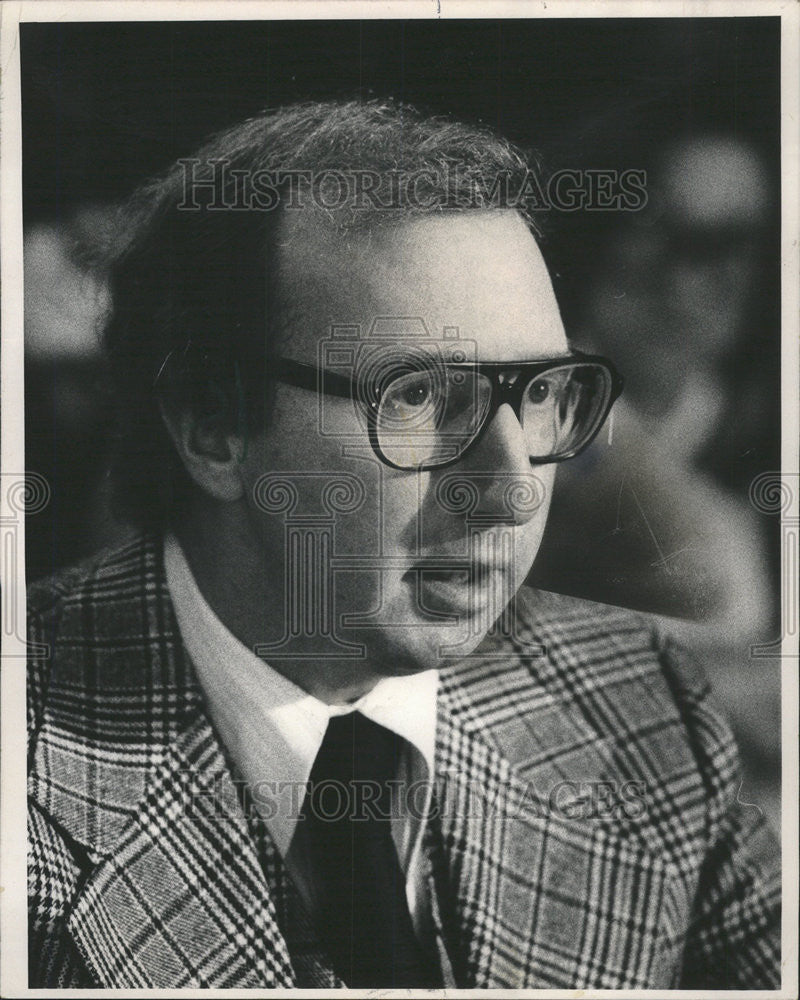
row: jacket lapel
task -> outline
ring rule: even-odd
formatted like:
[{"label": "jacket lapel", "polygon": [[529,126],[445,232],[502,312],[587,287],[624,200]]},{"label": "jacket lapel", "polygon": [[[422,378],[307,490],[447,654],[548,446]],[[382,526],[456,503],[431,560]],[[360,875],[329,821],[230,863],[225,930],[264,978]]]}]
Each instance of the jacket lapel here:
[{"label": "jacket lapel", "polygon": [[111,988],[242,987],[293,986],[294,972],[236,786],[205,710],[201,692],[181,642],[163,572],[159,541],[150,539],[135,542],[98,567],[64,609],[53,642],[57,655],[45,714],[38,729],[29,782],[29,795],[82,854],[88,866],[67,918],[68,929],[101,987]]},{"label": "jacket lapel", "polygon": [[[444,674],[440,702],[437,744],[438,762],[436,836],[430,843],[433,883],[441,915],[439,922],[458,986],[496,988],[639,988],[661,984],[658,963],[659,921],[669,866],[637,837],[612,823],[587,817],[576,781],[571,784],[578,795],[551,797],[552,775],[544,766],[527,772],[523,781],[491,738],[490,705],[483,704],[478,712],[471,698],[468,677],[452,684]],[[557,745],[559,737],[577,746],[588,734],[575,731],[576,720],[565,712],[561,733],[555,732],[552,705],[547,712],[548,735]],[[535,731],[538,716],[534,709],[521,724]],[[599,746],[596,758],[602,761],[605,747]]]},{"label": "jacket lapel", "polygon": [[77,897],[68,925],[85,959],[103,985],[110,988],[249,987],[292,986],[294,978],[292,966],[233,781],[208,722],[203,718],[181,736],[149,779],[140,807],[125,826],[113,852],[92,871]]}]

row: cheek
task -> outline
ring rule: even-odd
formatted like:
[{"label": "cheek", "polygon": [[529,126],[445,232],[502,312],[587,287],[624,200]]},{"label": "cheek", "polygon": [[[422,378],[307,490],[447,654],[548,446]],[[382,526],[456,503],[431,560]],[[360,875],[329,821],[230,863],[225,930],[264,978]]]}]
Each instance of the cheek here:
[{"label": "cheek", "polygon": [[520,528],[520,554],[525,576],[530,569],[537,554],[545,532],[553,490],[556,468],[552,466],[541,466],[536,472],[539,485],[540,502],[536,511],[528,522]]},{"label": "cheek", "polygon": [[326,441],[320,434],[317,410],[310,394],[278,385],[272,407],[263,427],[252,437],[247,456],[252,467],[263,471],[268,470],[292,472],[314,467],[320,455],[320,448]]},{"label": "cheek", "polygon": [[536,478],[537,507],[529,522],[525,525],[523,530],[532,537],[540,541],[545,529],[551,503],[557,466],[551,465],[535,467],[532,471]]},{"label": "cheek", "polygon": [[307,492],[304,480],[308,480],[311,492],[317,489],[322,479],[310,482],[317,473],[329,473],[332,477],[341,471],[357,476],[367,469],[370,462],[346,453],[347,446],[357,455],[362,450],[368,460],[373,457],[365,434],[357,427],[343,419],[342,406],[324,411],[323,404],[330,402],[326,399],[319,400],[314,393],[279,385],[266,425],[248,438],[242,471],[251,481],[266,474],[284,473],[303,493]]},{"label": "cheek", "polygon": [[430,536],[435,533],[435,519],[430,516],[429,497],[430,473],[403,472],[386,468],[384,473],[382,509],[384,546],[385,551],[406,555],[413,555],[430,544],[432,540]]},{"label": "cheek", "polygon": [[286,527],[293,521],[304,520],[309,530],[324,530],[336,556],[377,559],[388,546],[399,522],[413,505],[416,490],[413,486],[398,490],[388,474],[392,472],[375,458],[367,438],[347,415],[347,407],[337,406],[327,415],[319,413],[314,399],[303,399],[278,393],[271,421],[266,429],[252,440],[242,465],[242,473],[251,506],[259,524],[259,532],[280,540]]},{"label": "cheek", "polygon": [[358,480],[363,496],[363,501],[357,510],[347,515],[336,515],[336,551],[340,554],[367,557],[373,568],[387,570],[386,557],[413,553],[421,522],[420,513],[420,489],[417,476],[398,473],[363,454],[359,461],[342,463],[339,468],[348,478],[352,477]]},{"label": "cheek", "polygon": [[557,469],[557,465],[546,465],[540,467],[535,471],[540,489],[541,497],[541,503],[536,513],[535,518],[541,525],[541,530],[544,527],[549,511]]}]

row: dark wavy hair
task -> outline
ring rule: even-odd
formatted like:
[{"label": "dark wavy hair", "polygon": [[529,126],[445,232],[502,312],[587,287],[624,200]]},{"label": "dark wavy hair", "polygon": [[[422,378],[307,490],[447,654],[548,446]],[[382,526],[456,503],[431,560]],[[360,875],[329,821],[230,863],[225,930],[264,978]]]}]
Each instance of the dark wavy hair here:
[{"label": "dark wavy hair", "polygon": [[[508,194],[520,191],[531,168],[525,154],[489,130],[423,114],[395,101],[305,103],[268,111],[214,136],[192,157],[177,161],[164,175],[144,184],[120,210],[113,238],[93,261],[110,283],[113,305],[104,330],[116,417],[112,469],[117,509],[140,527],[158,527],[185,500],[188,479],[161,420],[159,402],[195,408],[197,412],[254,427],[268,417],[270,394],[269,365],[283,316],[276,278],[276,228],[283,212],[326,171],[328,188],[342,175],[371,172],[401,195],[388,205],[352,201],[326,212],[331,224],[343,230],[394,224],[411,214],[509,207]],[[264,197],[264,177],[277,176],[278,200]],[[414,199],[403,198],[402,177],[415,176]],[[523,199],[512,204],[537,232]],[[288,191],[283,175],[295,172],[294,189]]]}]

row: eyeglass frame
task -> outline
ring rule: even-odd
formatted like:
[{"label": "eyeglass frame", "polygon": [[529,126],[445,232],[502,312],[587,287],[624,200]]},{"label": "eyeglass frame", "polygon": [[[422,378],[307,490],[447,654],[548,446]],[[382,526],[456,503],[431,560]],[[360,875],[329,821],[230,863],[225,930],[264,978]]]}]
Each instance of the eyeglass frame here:
[{"label": "eyeglass frame", "polygon": [[[537,376],[569,364],[593,364],[604,369],[610,377],[610,392],[596,427],[580,447],[557,457],[529,458],[530,465],[543,465],[569,460],[582,453],[595,439],[624,388],[624,378],[609,359],[603,356],[588,354],[574,349],[567,355],[534,361],[510,362],[436,362],[445,369],[461,369],[488,376],[491,381],[492,392],[487,410],[480,425],[465,448],[453,458],[430,465],[406,466],[395,463],[383,453],[378,437],[377,417],[381,396],[380,385],[370,386],[375,398],[370,400],[363,399],[364,379],[289,358],[278,357],[270,360],[277,367],[267,373],[267,377],[288,385],[340,398],[360,399],[367,417],[368,435],[372,449],[381,462],[390,467],[405,471],[426,471],[451,467],[461,461],[479,442],[502,404],[509,403],[518,421],[522,423],[521,409],[525,390]],[[520,373],[511,383],[501,381],[502,374],[515,371]]]}]

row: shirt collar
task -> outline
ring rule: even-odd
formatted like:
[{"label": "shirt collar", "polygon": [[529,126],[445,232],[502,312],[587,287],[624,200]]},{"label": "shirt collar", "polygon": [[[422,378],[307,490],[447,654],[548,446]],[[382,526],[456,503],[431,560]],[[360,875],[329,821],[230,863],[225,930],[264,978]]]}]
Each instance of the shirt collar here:
[{"label": "shirt collar", "polygon": [[285,857],[292,840],[303,792],[331,716],[356,710],[404,738],[419,752],[426,771],[421,777],[429,780],[434,772],[438,672],[434,669],[413,675],[384,678],[356,702],[330,706],[302,690],[247,648],[223,625],[201,593],[176,536],[170,533],[164,539],[164,559],[167,582],[182,638],[206,698],[209,713],[228,754],[250,788],[256,805],[267,795],[278,795],[281,803],[291,801],[292,808],[271,807],[262,814],[279,852]]}]

